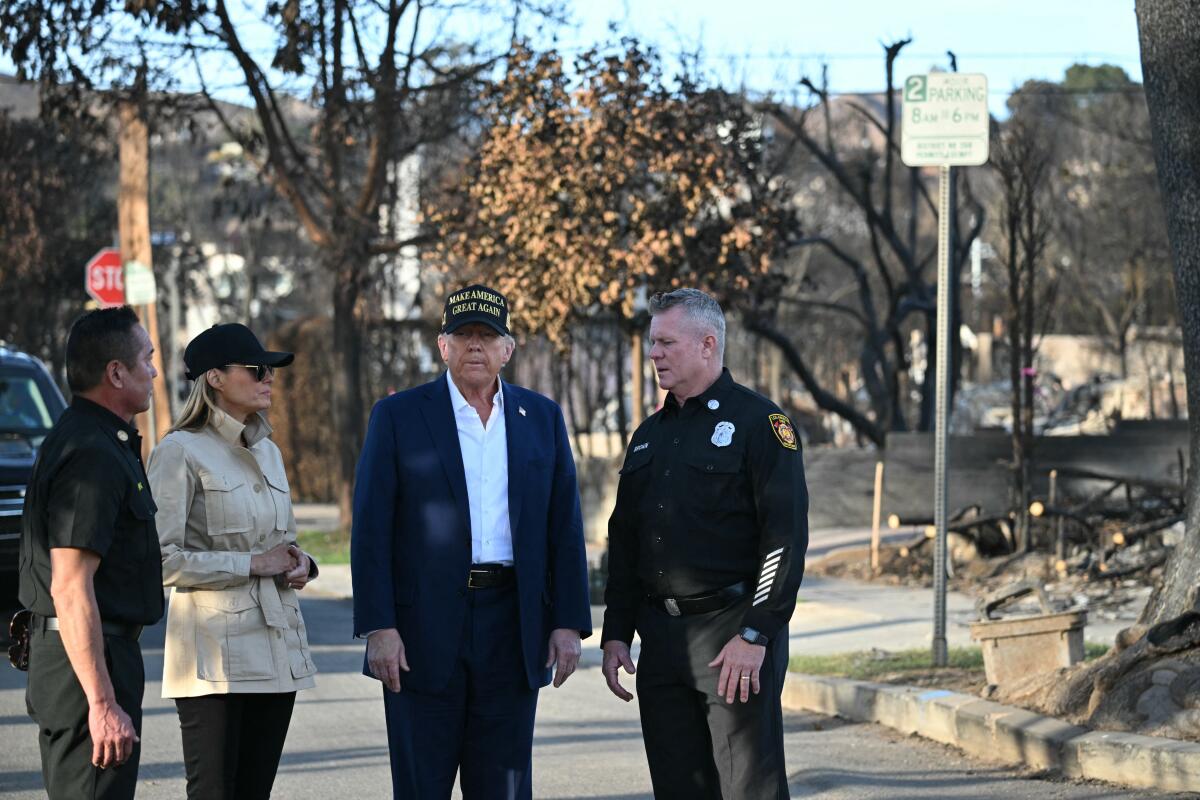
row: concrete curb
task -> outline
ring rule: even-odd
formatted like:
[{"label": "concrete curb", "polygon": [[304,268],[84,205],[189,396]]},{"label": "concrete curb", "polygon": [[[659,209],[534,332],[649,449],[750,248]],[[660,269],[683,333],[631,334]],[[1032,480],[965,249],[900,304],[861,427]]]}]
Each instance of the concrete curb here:
[{"label": "concrete curb", "polygon": [[989,760],[1056,770],[1069,777],[1101,780],[1139,788],[1191,792],[1200,791],[1200,744],[1134,734],[1092,731],[1018,708],[1002,705],[959,693],[788,672],[782,699],[786,708],[806,710],[856,721],[873,722],[960,748],[971,755]]}]

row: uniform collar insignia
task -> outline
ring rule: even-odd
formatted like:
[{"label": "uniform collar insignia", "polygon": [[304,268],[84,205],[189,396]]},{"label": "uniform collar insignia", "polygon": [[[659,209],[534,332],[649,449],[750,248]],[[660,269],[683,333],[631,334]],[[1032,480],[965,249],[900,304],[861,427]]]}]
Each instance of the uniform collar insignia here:
[{"label": "uniform collar insignia", "polygon": [[697,398],[703,407],[714,414],[723,408],[723,403],[734,382],[728,368],[722,368],[721,374],[708,389]]}]

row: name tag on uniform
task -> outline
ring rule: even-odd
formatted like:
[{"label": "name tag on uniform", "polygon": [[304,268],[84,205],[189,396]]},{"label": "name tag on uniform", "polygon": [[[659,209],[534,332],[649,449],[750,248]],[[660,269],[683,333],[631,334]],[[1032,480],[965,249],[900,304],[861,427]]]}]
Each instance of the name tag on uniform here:
[{"label": "name tag on uniform", "polygon": [[631,452],[636,453],[645,449],[649,448],[649,442],[644,443],[640,444],[634,446]]}]

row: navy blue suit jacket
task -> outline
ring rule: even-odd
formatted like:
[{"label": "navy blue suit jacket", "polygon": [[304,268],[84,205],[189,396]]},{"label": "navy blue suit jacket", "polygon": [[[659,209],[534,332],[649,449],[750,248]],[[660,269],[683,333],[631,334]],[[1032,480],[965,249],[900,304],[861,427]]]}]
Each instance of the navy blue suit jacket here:
[{"label": "navy blue suit jacket", "polygon": [[[461,644],[467,606],[467,579],[472,557],[469,505],[459,440],[445,373],[439,380],[384,398],[374,406],[356,475],[351,546],[355,636],[394,626],[402,637],[411,672],[401,674],[401,683],[418,691],[437,692],[446,686]],[[577,629],[584,638],[592,633],[586,562],[575,467],[560,407],[541,395],[501,381],[508,453],[509,510],[520,613],[520,646],[531,689],[548,684],[552,674],[545,666],[549,633],[556,628]]]}]

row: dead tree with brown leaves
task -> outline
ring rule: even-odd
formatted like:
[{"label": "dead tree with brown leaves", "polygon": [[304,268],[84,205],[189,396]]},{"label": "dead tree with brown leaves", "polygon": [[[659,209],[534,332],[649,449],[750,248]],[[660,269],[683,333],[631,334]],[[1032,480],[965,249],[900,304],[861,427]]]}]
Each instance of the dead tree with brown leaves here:
[{"label": "dead tree with brown leaves", "polygon": [[[14,0],[0,9],[0,49],[12,57],[22,74],[50,85],[69,83],[109,90],[129,79],[122,62],[148,63],[159,84],[150,89],[178,88],[179,66],[192,62],[199,96],[294,213],[331,280],[334,379],[331,403],[338,453],[338,500],[344,526],[349,524],[352,481],[369,402],[363,393],[364,310],[378,281],[381,258],[426,241],[424,234],[397,239],[384,218],[393,166],[425,145],[446,141],[465,123],[471,100],[487,70],[508,50],[507,36],[498,52],[486,53],[480,44],[447,38],[446,14],[484,11],[482,4],[443,4],[433,0],[328,1],[313,4],[284,0],[257,9],[276,37],[265,47],[247,39],[246,9],[220,0],[202,4],[63,0]],[[253,111],[248,125],[229,118],[216,96],[230,91],[247,98]],[[496,20],[508,27],[528,3],[516,0],[510,21]]]}]

